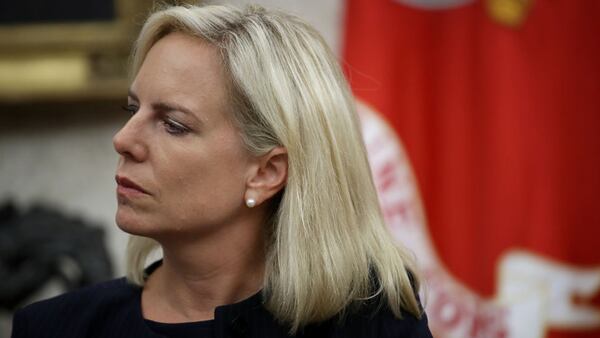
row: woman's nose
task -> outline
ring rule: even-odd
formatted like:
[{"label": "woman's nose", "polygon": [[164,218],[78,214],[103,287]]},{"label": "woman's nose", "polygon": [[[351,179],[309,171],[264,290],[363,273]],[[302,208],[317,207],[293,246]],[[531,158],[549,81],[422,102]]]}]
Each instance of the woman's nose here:
[{"label": "woman's nose", "polygon": [[138,112],[130,118],[126,124],[113,136],[113,146],[118,153],[124,157],[132,160],[138,162],[144,161],[147,155],[147,145],[144,140],[143,133],[143,120]]}]

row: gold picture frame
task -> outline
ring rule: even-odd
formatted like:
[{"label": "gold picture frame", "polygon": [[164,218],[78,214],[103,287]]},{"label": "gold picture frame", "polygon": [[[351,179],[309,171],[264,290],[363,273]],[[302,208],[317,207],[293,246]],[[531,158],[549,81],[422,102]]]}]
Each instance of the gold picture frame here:
[{"label": "gold picture frame", "polygon": [[153,5],[152,0],[114,0],[115,20],[103,22],[24,24],[6,26],[0,26],[0,102],[8,102],[56,100],[112,99],[126,95],[127,80],[127,60],[133,40]]}]

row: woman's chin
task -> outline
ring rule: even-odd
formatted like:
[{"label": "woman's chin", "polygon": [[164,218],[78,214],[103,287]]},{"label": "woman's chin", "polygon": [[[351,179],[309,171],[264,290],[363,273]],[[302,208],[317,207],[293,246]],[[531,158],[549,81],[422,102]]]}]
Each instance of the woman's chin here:
[{"label": "woman's chin", "polygon": [[151,225],[136,217],[127,213],[118,211],[115,218],[115,221],[118,227],[123,231],[132,235],[151,237],[155,230]]}]

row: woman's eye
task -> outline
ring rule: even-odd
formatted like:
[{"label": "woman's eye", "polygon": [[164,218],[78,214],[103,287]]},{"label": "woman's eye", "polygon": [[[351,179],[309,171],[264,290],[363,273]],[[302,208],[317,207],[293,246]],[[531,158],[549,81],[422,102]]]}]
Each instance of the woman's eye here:
[{"label": "woman's eye", "polygon": [[128,105],[122,106],[122,109],[127,112],[131,114],[132,115],[136,113],[139,108],[135,105],[130,104]]},{"label": "woman's eye", "polygon": [[163,120],[164,126],[165,126],[165,130],[170,134],[175,135],[183,135],[190,131],[187,127],[180,123],[173,120],[167,118]]}]

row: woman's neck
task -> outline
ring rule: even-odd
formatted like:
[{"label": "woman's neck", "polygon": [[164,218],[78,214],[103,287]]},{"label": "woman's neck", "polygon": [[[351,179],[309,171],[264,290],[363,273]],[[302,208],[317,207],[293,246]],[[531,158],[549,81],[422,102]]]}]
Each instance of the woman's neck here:
[{"label": "woman's neck", "polygon": [[163,264],[150,275],[142,293],[142,311],[145,318],[156,321],[170,323],[197,321],[213,319],[216,306],[235,303],[247,298],[262,289],[264,279],[265,263],[264,237],[261,231],[252,233],[247,229],[239,229],[233,234],[220,234],[210,238],[201,238],[196,241],[173,243],[169,241],[163,241]]}]

